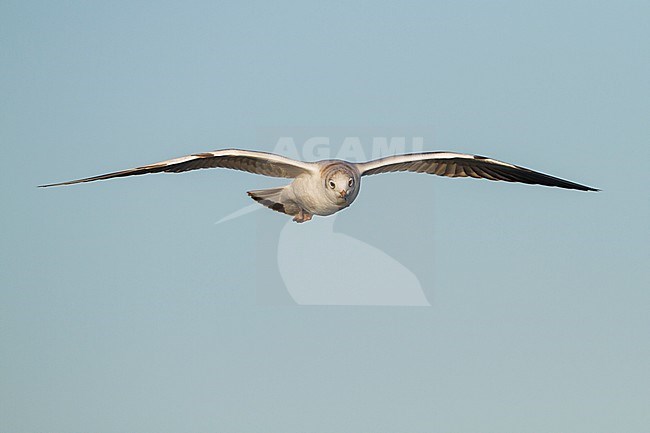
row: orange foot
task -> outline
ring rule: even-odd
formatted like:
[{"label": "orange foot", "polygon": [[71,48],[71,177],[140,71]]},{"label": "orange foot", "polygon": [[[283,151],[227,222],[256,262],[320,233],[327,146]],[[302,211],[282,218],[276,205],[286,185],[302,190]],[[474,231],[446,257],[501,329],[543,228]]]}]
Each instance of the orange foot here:
[{"label": "orange foot", "polygon": [[301,223],[312,220],[313,215],[306,212],[302,210],[300,210],[298,214],[294,216],[293,221],[294,221],[298,223]]}]

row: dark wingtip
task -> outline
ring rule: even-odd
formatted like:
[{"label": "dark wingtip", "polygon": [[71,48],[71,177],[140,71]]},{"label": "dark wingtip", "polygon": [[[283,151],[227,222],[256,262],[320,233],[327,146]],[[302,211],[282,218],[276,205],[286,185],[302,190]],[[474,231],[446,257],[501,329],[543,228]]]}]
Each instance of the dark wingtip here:
[{"label": "dark wingtip", "polygon": [[[595,188],[593,188],[588,186],[580,185],[580,187],[570,187],[567,189],[571,189],[578,190],[588,192],[598,192],[602,190]],[[562,187],[565,188],[567,187]]]},{"label": "dark wingtip", "polygon": [[36,186],[39,188],[46,188],[58,186],[67,185],[71,183],[69,182],[62,182],[62,183],[46,184]]}]

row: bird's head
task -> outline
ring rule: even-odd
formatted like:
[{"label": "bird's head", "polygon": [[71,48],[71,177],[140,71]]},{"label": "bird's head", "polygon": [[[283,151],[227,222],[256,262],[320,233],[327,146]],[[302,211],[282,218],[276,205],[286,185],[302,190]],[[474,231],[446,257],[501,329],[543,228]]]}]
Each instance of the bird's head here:
[{"label": "bird's head", "polygon": [[351,169],[347,167],[336,167],[330,170],[326,170],[324,178],[324,187],[329,198],[334,202],[340,205],[349,205],[357,196],[359,184],[359,176]]}]

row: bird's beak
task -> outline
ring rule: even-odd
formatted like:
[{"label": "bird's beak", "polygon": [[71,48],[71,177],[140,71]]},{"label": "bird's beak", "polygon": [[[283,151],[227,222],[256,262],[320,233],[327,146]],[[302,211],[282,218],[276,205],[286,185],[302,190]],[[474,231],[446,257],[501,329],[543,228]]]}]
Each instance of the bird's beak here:
[{"label": "bird's beak", "polygon": [[346,198],[348,193],[349,192],[345,190],[341,190],[339,193],[342,198]]}]

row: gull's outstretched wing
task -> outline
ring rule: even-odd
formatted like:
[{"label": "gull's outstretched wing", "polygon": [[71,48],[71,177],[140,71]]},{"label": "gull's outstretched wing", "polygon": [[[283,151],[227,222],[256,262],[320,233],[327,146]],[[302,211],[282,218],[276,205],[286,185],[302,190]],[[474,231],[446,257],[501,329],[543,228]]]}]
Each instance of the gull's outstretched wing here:
[{"label": "gull's outstretched wing", "polygon": [[356,164],[362,176],[384,173],[406,171],[431,174],[450,177],[467,177],[480,178],[498,181],[517,182],[529,184],[534,184],[586,191],[598,191],[600,190],[538,172],[522,167],[481,156],[448,152],[430,152],[426,153],[398,155]]},{"label": "gull's outstretched wing", "polygon": [[164,172],[171,172],[175,173],[206,168],[227,168],[274,177],[293,178],[301,174],[312,172],[314,168],[313,164],[295,160],[271,153],[233,149],[199,153],[121,171],[81,179],[58,183],[44,185],[40,187],[60,186],[135,175]]}]

